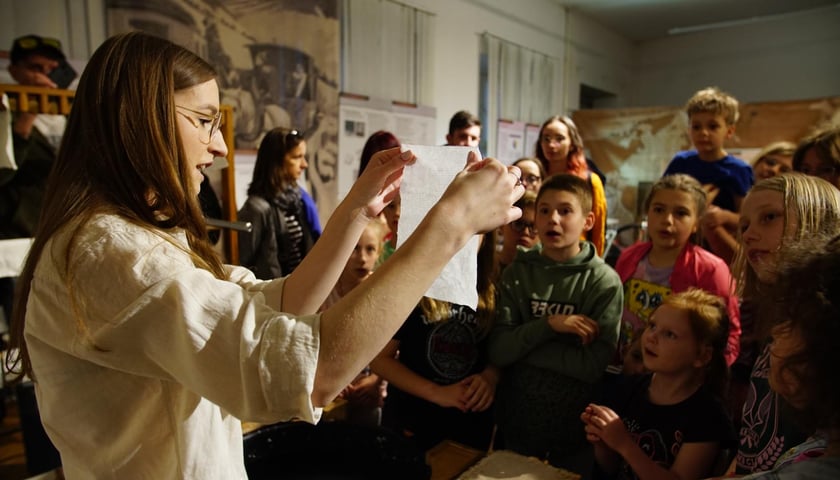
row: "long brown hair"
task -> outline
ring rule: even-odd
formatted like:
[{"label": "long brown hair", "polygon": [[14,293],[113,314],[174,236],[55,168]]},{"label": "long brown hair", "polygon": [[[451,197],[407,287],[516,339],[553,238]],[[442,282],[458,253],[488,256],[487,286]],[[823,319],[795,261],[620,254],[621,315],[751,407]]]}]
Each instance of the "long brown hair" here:
[{"label": "long brown hair", "polygon": [[19,280],[12,318],[12,344],[20,349],[20,355],[8,367],[15,370],[19,361],[23,372],[31,376],[32,370],[23,334],[33,274],[48,241],[63,228],[73,228],[64,255],[66,267],[62,273],[79,330],[87,332],[79,307],[85,300],[75,296],[71,263],[75,238],[82,226],[98,213],[116,214],[171,241],[164,232],[179,228],[185,232],[189,243],[188,253],[197,267],[208,270],[219,279],[226,277],[221,260],[207,240],[206,226],[191,179],[195,173],[187,160],[176,127],[174,93],[214,79],[217,74],[209,64],[191,52],[166,40],[139,32],[133,32],[108,38],[94,53],[81,77],[59,153],[48,179],[42,212],[34,241]]},{"label": "long brown hair", "polygon": [[[495,258],[497,238],[495,228],[493,231],[483,234],[481,246],[478,251],[477,280],[478,304],[476,314],[476,319],[478,326],[478,331],[482,336],[487,334],[492,326],[493,319],[495,314],[496,284],[499,274],[499,268]],[[451,303],[426,297],[422,297],[420,304],[421,308],[428,321],[433,322],[449,320],[451,314]]]}]

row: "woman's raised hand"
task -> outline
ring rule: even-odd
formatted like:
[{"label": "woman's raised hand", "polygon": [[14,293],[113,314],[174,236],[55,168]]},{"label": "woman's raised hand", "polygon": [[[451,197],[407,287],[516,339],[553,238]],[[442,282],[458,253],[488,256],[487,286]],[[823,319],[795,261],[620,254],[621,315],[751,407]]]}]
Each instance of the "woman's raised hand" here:
[{"label": "woman's raised hand", "polygon": [[466,166],[455,178],[444,193],[438,203],[438,208],[442,208],[453,222],[452,229],[470,234],[487,232],[519,218],[523,212],[517,207],[513,206],[514,202],[521,197],[525,190],[520,178],[521,172],[518,167],[504,165],[493,158],[481,159],[473,152],[469,152]]},{"label": "woman's raised hand", "polygon": [[394,198],[398,193],[403,176],[404,167],[415,161],[415,156],[411,151],[401,152],[399,146],[391,149],[381,151],[374,154],[369,163],[352,187],[347,197],[355,208],[360,208],[362,213],[369,218],[376,217]]}]

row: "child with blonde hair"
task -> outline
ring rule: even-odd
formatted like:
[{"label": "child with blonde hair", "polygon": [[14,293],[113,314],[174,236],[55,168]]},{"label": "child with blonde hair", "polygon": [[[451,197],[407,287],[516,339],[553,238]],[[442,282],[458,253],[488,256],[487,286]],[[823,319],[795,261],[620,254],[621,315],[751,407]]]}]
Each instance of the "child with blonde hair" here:
[{"label": "child with blonde hair", "polygon": [[[815,433],[804,442],[786,451],[773,470],[746,476],[745,479],[818,479],[840,478],[840,385],[837,381],[837,353],[840,348],[840,287],[840,237],[835,237],[829,241],[819,238],[814,242],[806,242],[784,252],[776,283],[762,297],[773,340],[770,348],[768,380],[773,391],[785,399],[791,408],[790,413]],[[814,445],[825,447],[821,455],[815,455]]]},{"label": "child with blonde hair", "polygon": [[650,374],[630,379],[622,390],[613,395],[610,406],[590,404],[581,415],[587,438],[594,445],[596,464],[605,472],[616,475],[620,479],[646,479],[663,478],[666,472],[683,480],[705,478],[712,474],[716,459],[734,440],[731,424],[720,400],[726,386],[728,374],[724,353],[729,330],[725,305],[720,298],[699,289],[691,289],[666,297],[652,314],[641,339],[644,365]]},{"label": "child with blonde hair", "polygon": [[[319,311],[323,312],[337,302],[371,275],[381,254],[386,226],[377,218],[373,218],[366,226],[351,254],[334,288],[330,293]],[[347,400],[347,409],[346,420],[354,423],[374,426],[379,425],[381,417],[381,408],[384,401],[386,384],[367,367],[340,393],[339,398]]]},{"label": "child with blonde hair", "polygon": [[686,105],[689,127],[689,133],[694,149],[677,153],[664,172],[663,176],[678,173],[688,174],[698,180],[710,194],[712,204],[729,211],[738,212],[742,201],[747,192],[753,184],[753,175],[751,167],[742,160],[727,153],[724,147],[724,142],[733,136],[738,118],[738,100],[716,87],[708,87],[697,92],[689,99]]},{"label": "child with blonde hair", "polygon": [[[808,238],[836,231],[840,222],[840,192],[824,179],[791,173],[764,180],[755,185],[745,199],[741,212],[740,227],[740,248],[733,263],[733,273],[738,283],[739,293],[745,301],[742,310],[750,310],[763,301],[762,291],[775,283],[778,258],[787,248]],[[754,338],[755,350],[758,354],[753,366],[742,411],[740,430],[740,446],[732,467],[740,475],[772,469],[782,453],[803,441],[809,433],[796,425],[785,411],[783,398],[771,390],[768,377],[770,357],[769,343],[762,335]],[[766,330],[764,319],[757,315],[754,331],[760,333]]]}]

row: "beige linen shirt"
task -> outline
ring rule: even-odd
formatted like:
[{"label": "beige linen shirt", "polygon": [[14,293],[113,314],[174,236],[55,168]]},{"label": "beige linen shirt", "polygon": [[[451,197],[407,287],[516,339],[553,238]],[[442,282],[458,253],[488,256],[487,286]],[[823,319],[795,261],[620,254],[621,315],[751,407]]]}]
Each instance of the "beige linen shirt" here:
[{"label": "beige linen shirt", "polygon": [[40,412],[46,431],[59,450],[67,479],[245,479],[240,420],[269,423],[296,418],[316,423],[322,412],[310,403],[319,348],[319,315],[295,317],[280,312],[284,280],[259,281],[245,268],[229,266],[229,280],[218,280],[206,270],[196,268],[183,249],[188,247],[184,232],[152,232],[115,215],[98,215],[82,227],[73,241],[69,274],[66,269],[65,251],[71,228],[58,233],[46,246],[36,268],[27,307],[25,335],[33,366]]}]

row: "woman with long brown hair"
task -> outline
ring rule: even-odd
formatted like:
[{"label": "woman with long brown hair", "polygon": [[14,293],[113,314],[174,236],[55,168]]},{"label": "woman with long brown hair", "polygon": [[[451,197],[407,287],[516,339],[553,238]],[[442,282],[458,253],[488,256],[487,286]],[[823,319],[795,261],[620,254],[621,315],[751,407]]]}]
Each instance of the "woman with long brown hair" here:
[{"label": "woman with long brown hair", "polygon": [[334,212],[322,236],[291,276],[260,282],[245,268],[223,264],[208,242],[205,223],[197,199],[203,169],[228,151],[219,130],[219,89],[212,66],[188,50],[152,35],[135,32],[109,38],[94,52],[81,78],[59,156],[49,179],[42,217],[22,274],[12,319],[13,345],[20,350],[18,369],[34,380],[42,423],[61,455],[66,478],[245,478],[241,420],[270,423],[296,418],[315,423],[322,410],[384,346],[452,256],[477,232],[490,231],[520,215],[511,205],[525,189],[518,185],[519,169],[473,157],[399,251],[369,279],[320,315],[315,313],[333,287],[365,225],[397,194],[404,167],[414,160],[413,154],[395,149],[380,152]]}]

